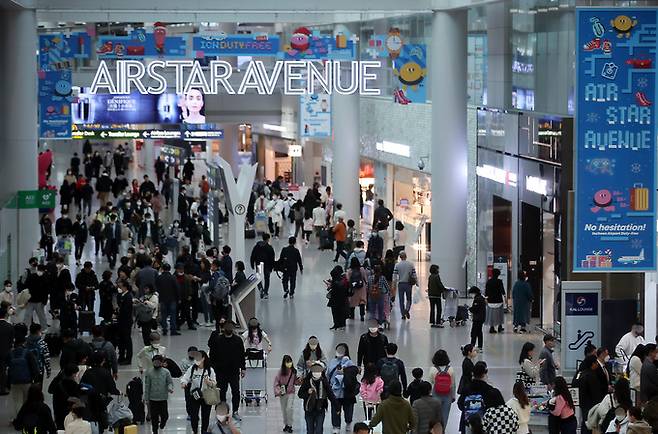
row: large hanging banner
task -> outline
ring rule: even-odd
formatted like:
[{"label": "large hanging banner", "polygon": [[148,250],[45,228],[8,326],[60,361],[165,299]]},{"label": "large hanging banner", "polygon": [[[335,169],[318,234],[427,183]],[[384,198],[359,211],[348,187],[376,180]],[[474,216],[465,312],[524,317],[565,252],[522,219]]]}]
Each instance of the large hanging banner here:
[{"label": "large hanging banner", "polygon": [[141,59],[147,57],[184,57],[186,54],[186,38],[179,36],[167,36],[167,31],[166,27],[163,23],[155,22],[153,33],[148,33],[142,28],[134,29],[129,36],[99,36],[96,51],[99,59],[114,59],[118,58],[127,59]]},{"label": "large hanging banner", "polygon": [[656,177],[656,119],[654,107],[656,100],[656,87],[657,9],[583,8],[577,10],[576,153],[574,271],[587,272],[622,272],[654,270],[656,266],[656,209],[655,205]]},{"label": "large hanging banner", "polygon": [[426,46],[423,44],[406,44],[401,47],[399,54],[393,59],[393,73],[399,83],[394,92],[394,100],[399,103],[405,105],[409,103],[426,103],[427,97],[425,82],[428,72],[428,68],[426,52]]},{"label": "large hanging banner", "polygon": [[71,105],[73,99],[71,70],[76,51],[69,43],[69,39],[61,34],[39,35],[38,78],[38,104],[39,126],[39,138],[71,138]]}]

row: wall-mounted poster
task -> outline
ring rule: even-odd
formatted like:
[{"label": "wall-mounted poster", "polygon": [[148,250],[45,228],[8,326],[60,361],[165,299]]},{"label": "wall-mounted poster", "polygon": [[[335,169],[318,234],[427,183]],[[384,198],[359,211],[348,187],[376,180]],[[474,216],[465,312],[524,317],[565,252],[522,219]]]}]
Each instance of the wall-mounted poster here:
[{"label": "wall-mounted poster", "polygon": [[326,94],[313,94],[300,96],[300,135],[303,137],[331,137],[331,96]]},{"label": "wall-mounted poster", "polygon": [[393,73],[399,82],[394,92],[394,98],[397,103],[405,105],[411,103],[425,103],[427,99],[426,90],[426,82],[428,71],[426,52],[426,46],[423,44],[406,44],[401,47],[399,54],[395,58],[393,62]]},{"label": "wall-mounted poster", "polygon": [[218,33],[214,34],[203,34],[193,37],[193,48],[196,58],[201,58],[211,56],[255,56],[266,57],[276,56],[279,50],[280,44],[279,36],[275,35],[261,34],[248,35],[242,34],[232,35],[228,35],[224,33]]},{"label": "wall-mounted poster", "polygon": [[179,97],[175,94],[169,93],[155,95],[134,93],[129,95],[95,94],[81,93],[72,105],[73,123],[78,124],[99,124],[103,125],[122,124],[165,124],[181,122],[181,111],[178,101]]},{"label": "wall-mounted poster", "polygon": [[577,114],[576,149],[574,271],[587,272],[620,272],[656,270],[656,208],[655,201],[656,181],[656,117],[654,107],[656,100],[656,26],[658,22],[658,9],[584,8],[577,10],[577,70],[576,101]]},{"label": "wall-mounted poster", "polygon": [[43,138],[70,138],[72,121],[71,118],[71,103],[73,100],[71,78],[71,71],[67,69],[52,71],[38,71],[39,134]]},{"label": "wall-mounted poster", "polygon": [[167,32],[166,25],[156,21],[153,32],[147,33],[145,29],[141,28],[132,30],[130,36],[99,36],[96,51],[99,59],[114,59],[118,58],[127,59],[141,59],[147,57],[184,57],[186,54],[186,41],[184,37],[176,36],[167,36]]}]

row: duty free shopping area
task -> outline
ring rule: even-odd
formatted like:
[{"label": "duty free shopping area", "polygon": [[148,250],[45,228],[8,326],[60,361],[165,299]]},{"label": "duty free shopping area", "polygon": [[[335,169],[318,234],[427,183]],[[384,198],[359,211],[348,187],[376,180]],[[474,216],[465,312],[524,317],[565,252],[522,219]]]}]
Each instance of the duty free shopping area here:
[{"label": "duty free shopping area", "polygon": [[656,68],[658,1],[498,0],[448,0],[296,2],[196,1],[0,0],[0,88],[8,103],[0,118],[0,278],[0,433],[161,433],[488,433],[658,433],[658,306],[656,186]]}]

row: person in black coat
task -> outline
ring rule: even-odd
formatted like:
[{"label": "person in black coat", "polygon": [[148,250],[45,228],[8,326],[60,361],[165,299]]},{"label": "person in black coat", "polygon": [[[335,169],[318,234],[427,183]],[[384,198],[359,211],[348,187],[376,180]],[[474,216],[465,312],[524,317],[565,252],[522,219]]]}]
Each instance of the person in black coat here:
[{"label": "person in black coat", "polygon": [[329,299],[327,306],[331,308],[333,320],[333,325],[329,330],[344,330],[347,316],[348,300],[348,296],[347,291],[349,283],[348,283],[341,266],[335,266],[331,273],[331,280],[326,282],[329,293]]},{"label": "person in black coat", "polygon": [[486,282],[485,291],[485,295],[487,302],[490,329],[489,330],[490,333],[496,333],[496,326],[498,332],[504,331],[502,324],[504,320],[503,306],[504,302],[505,291],[503,282],[499,279],[500,273],[500,269],[494,268],[492,273],[492,277]]},{"label": "person in black coat", "polygon": [[102,281],[98,284],[100,301],[99,316],[107,323],[112,322],[113,312],[113,298],[117,296],[117,289],[112,280],[112,271],[108,270],[105,270],[102,275]]},{"label": "person in black coat", "polygon": [[[466,410],[465,403],[467,397],[473,395],[479,395],[484,398],[494,387],[492,386],[486,381],[488,372],[487,364],[483,361],[479,361],[474,365],[473,372],[473,381],[466,387],[465,387],[457,402],[459,408],[462,412],[462,416],[460,419],[460,425],[459,429],[462,433],[466,432],[465,427],[465,420],[464,411]],[[485,403],[482,399],[482,410],[484,413],[485,407]]]},{"label": "person in black coat", "polygon": [[158,185],[162,183],[164,174],[166,170],[166,165],[164,161],[161,156],[158,156],[158,157],[154,164],[154,168],[156,173],[156,177],[157,183]]},{"label": "person in black coat", "polygon": [[656,344],[650,343],[645,346],[645,359],[642,366],[640,376],[641,374],[640,383],[640,398],[642,402],[647,402],[649,401],[658,395],[658,372],[655,365],[655,361],[658,354]]},{"label": "person in black coat", "polygon": [[241,337],[234,333],[234,324],[231,320],[227,320],[224,324],[223,334],[214,333],[210,338],[208,342],[210,361],[218,380],[221,401],[226,401],[226,395],[229,385],[231,389],[233,414],[235,419],[240,403],[240,378],[245,376],[245,354],[244,343]]},{"label": "person in black coat", "polygon": [[479,350],[483,348],[483,335],[482,330],[486,317],[486,301],[480,292],[480,288],[474,286],[469,289],[469,294],[474,294],[474,299],[472,305],[469,309],[472,315],[471,340],[471,345],[475,346],[477,341]]},{"label": "person in black coat", "polygon": [[93,187],[90,185],[88,177],[86,181],[80,188],[80,192],[79,193],[81,198],[82,204],[82,208],[81,212],[86,214],[87,218],[91,215],[91,211],[93,194]]},{"label": "person in black coat", "polygon": [[364,368],[371,363],[376,365],[378,361],[386,356],[386,347],[388,344],[388,340],[386,336],[379,332],[378,324],[376,320],[373,319],[368,321],[368,332],[361,335],[358,346],[357,355],[357,366],[363,366]]},{"label": "person in black coat", "polygon": [[306,422],[309,433],[323,432],[322,427],[326,412],[330,404],[335,405],[336,399],[327,377],[324,371],[326,368],[323,362],[316,361],[310,366],[310,371],[303,381],[298,392],[298,397],[303,400]]},{"label": "person in black coat", "polygon": [[282,284],[284,291],[284,298],[287,298],[289,293],[291,300],[294,296],[296,285],[297,271],[303,274],[303,265],[301,255],[295,245],[296,241],[296,237],[289,237],[289,245],[283,248],[281,252],[279,261],[284,262],[284,268],[282,280]]},{"label": "person in black coat", "polygon": [[73,223],[69,217],[67,213],[62,213],[62,216],[57,219],[55,223],[55,232],[57,237],[59,237],[72,234],[73,227]]},{"label": "person in black coat", "polygon": [[72,201],[75,190],[75,186],[69,185],[68,181],[64,180],[61,186],[59,191],[60,199],[61,209],[63,213],[67,211]]},{"label": "person in black coat", "polygon": [[102,206],[106,204],[109,197],[109,193],[111,192],[113,183],[107,172],[103,172],[103,174],[97,179],[95,188],[98,193],[99,200],[101,205]]},{"label": "person in black coat", "polygon": [[462,353],[464,357],[462,364],[462,373],[459,384],[458,383],[457,393],[461,395],[467,388],[471,383],[473,379],[473,373],[474,365],[473,361],[477,356],[477,350],[475,346],[471,344],[467,344],[462,347]]},{"label": "person in black coat", "polygon": [[118,310],[117,320],[118,320],[118,363],[122,365],[130,365],[132,360],[132,352],[133,354],[131,333],[133,321],[133,301],[129,283],[121,280],[118,284],[119,294],[117,298]]},{"label": "person in black coat", "polygon": [[608,392],[607,387],[603,389],[599,380],[597,371],[601,368],[595,356],[587,356],[583,362],[586,369],[582,372],[578,381],[579,403],[582,417],[581,432],[583,434],[592,433],[585,424],[590,409],[601,402]]},{"label": "person in black coat", "polygon": [[[169,328],[172,336],[181,334],[177,330],[177,311],[180,300],[180,287],[171,273],[171,266],[168,264],[163,264],[162,269],[162,273],[155,278],[155,287],[159,297],[161,325],[163,335],[167,335]],[[168,317],[170,324],[167,324]]]},{"label": "person in black coat", "polygon": [[191,161],[191,157],[188,156],[188,158],[183,167],[183,179],[186,180],[191,180],[194,174],[194,170],[195,168],[193,162]]},{"label": "person in black coat", "polygon": [[381,198],[378,202],[378,206],[375,210],[373,214],[373,222],[372,227],[382,228],[379,230],[384,230],[388,229],[390,222],[394,217],[390,210],[384,206],[384,202]]},{"label": "person in black coat", "polygon": [[147,195],[151,195],[156,192],[156,188],[153,182],[149,179],[148,175],[144,175],[142,184],[140,185],[139,190],[140,195],[143,197]]},{"label": "person in black coat", "polygon": [[269,244],[270,236],[268,233],[263,233],[262,238],[253,248],[250,257],[250,262],[251,268],[255,270],[260,263],[263,263],[263,273],[264,287],[263,283],[259,283],[258,286],[260,293],[260,299],[268,298],[270,282],[270,276],[274,268],[275,262],[275,253],[273,247]]},{"label": "person in black coat", "polygon": [[44,398],[40,384],[32,384],[28,390],[27,399],[20,409],[13,423],[15,429],[24,433],[31,432],[38,434],[57,434],[57,428],[53,419],[51,411],[47,404],[44,402]]},{"label": "person in black coat", "polygon": [[87,225],[85,221],[80,214],[76,216],[76,221],[73,225],[72,231],[74,236],[75,246],[75,254],[76,264],[79,265],[83,250],[88,238],[88,230]]},{"label": "person in black coat", "polygon": [[110,221],[105,226],[103,230],[103,237],[105,240],[105,252],[108,258],[109,265],[112,270],[115,268],[117,255],[119,251],[119,247],[121,242],[121,231],[122,233],[121,223],[119,222],[116,214],[111,214]]},{"label": "person in black coat", "polygon": [[231,246],[225,245],[222,249],[220,260],[220,269],[224,274],[224,276],[228,279],[231,284],[233,283],[233,261],[230,255],[231,251]]},{"label": "person in black coat", "polygon": [[40,222],[40,247],[45,250],[46,256],[46,260],[50,260],[52,257],[54,242],[54,240],[52,236],[53,232],[53,225],[51,220],[46,213],[44,214]]},{"label": "person in black coat", "polygon": [[121,194],[121,193],[125,191],[128,186],[129,185],[127,180],[123,174],[121,174],[116,177],[113,182],[112,187],[112,191],[114,198],[118,198]]},{"label": "person in black coat", "polygon": [[76,275],[75,285],[78,290],[80,309],[86,311],[94,311],[95,293],[99,284],[97,276],[92,267],[92,264],[89,260],[84,263],[83,269]]},{"label": "person in black coat", "polygon": [[52,395],[54,419],[58,430],[64,430],[64,420],[68,412],[68,398],[79,398],[80,394],[80,385],[75,381],[75,377],[79,370],[78,366],[74,364],[68,364],[61,370],[48,387],[48,392]]},{"label": "person in black coat", "polygon": [[0,305],[0,396],[8,394],[7,387],[7,371],[9,355],[13,346],[15,334],[14,332],[14,328],[7,320],[8,311],[6,307]]},{"label": "person in black coat", "polygon": [[75,176],[78,176],[79,174],[80,165],[81,161],[79,157],[77,152],[74,152],[73,156],[70,160],[70,167],[72,171]]}]

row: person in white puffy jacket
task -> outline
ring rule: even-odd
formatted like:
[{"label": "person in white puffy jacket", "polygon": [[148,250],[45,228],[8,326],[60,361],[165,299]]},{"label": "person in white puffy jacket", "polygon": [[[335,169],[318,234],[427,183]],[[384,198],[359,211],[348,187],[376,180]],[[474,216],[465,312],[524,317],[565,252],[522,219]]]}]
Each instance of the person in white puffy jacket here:
[{"label": "person in white puffy jacket", "polygon": [[643,323],[637,322],[632,326],[631,331],[622,336],[622,337],[615,347],[615,352],[617,356],[622,358],[624,361],[628,361],[636,348],[640,344],[645,344],[645,340],[642,334],[644,331]]},{"label": "person in white puffy jacket", "polygon": [[525,386],[520,382],[516,382],[513,387],[513,397],[505,404],[509,407],[516,413],[518,417],[519,427],[516,434],[526,434],[530,433],[528,425],[530,420],[531,410],[530,402],[526,392]]}]

